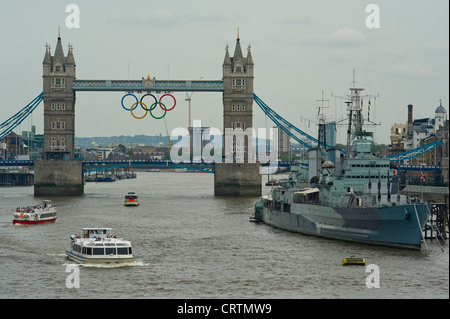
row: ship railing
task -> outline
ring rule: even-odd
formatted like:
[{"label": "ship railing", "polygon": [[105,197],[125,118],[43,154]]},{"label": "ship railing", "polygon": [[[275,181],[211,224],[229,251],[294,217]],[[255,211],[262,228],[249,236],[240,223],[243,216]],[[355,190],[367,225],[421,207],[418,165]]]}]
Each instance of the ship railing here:
[{"label": "ship railing", "polygon": [[[447,243],[443,235],[439,230],[437,226],[433,223],[432,215],[430,210],[429,205],[426,205],[427,209],[426,211],[427,215],[427,221],[424,223],[426,224],[429,219],[432,222],[430,223],[433,230],[434,230],[444,243],[445,246],[448,247]],[[442,251],[444,251],[444,250],[441,245],[439,240],[437,240],[438,243]],[[417,215],[417,212],[416,213]]]}]

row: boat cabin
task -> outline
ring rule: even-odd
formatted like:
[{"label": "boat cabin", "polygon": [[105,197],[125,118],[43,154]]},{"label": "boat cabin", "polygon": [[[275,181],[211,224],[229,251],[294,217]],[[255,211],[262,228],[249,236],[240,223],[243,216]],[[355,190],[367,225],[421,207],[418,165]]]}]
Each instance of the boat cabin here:
[{"label": "boat cabin", "polygon": [[134,192],[128,192],[125,196],[126,199],[137,199],[138,197],[138,195]]},{"label": "boat cabin", "polygon": [[83,232],[83,238],[88,238],[103,239],[111,236],[111,228],[82,228]]},{"label": "boat cabin", "polygon": [[303,191],[294,192],[293,197],[293,203],[310,204],[319,203],[319,189],[317,188],[310,188],[312,189],[301,190]]}]

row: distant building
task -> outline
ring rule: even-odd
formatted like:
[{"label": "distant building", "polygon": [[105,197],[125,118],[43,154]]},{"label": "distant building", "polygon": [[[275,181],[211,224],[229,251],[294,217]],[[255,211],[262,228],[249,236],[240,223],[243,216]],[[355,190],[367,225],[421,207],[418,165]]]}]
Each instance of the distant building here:
[{"label": "distant building", "polygon": [[42,134],[36,134],[36,128],[33,124],[31,131],[22,131],[22,139],[24,143],[24,144],[28,146],[28,151],[30,158],[30,159],[34,160],[38,159],[42,159],[43,155],[44,139],[44,135]]},{"label": "distant building", "polygon": [[28,155],[28,147],[23,141],[22,136],[19,135],[12,131],[7,135],[0,142],[0,160],[14,160],[19,158],[17,157],[24,155]]},{"label": "distant building", "polygon": [[391,147],[392,153],[400,153],[405,151],[405,147],[404,144],[407,138],[407,134],[408,124],[394,124],[391,128]]},{"label": "distant building", "polygon": [[441,166],[442,183],[448,184],[450,179],[449,178],[449,120],[445,120],[444,125],[439,125],[439,129],[436,132],[436,136],[438,139],[442,139],[442,143],[436,148],[436,163]]},{"label": "distant building", "polygon": [[[278,155],[281,156],[286,156],[290,155],[291,145],[290,136],[282,129],[277,126],[274,126],[273,129],[277,131],[278,137]],[[291,129],[287,127],[285,127],[290,133]]]},{"label": "distant building", "polygon": [[[391,128],[391,144],[390,153],[395,154],[414,149],[432,142],[438,139],[444,140],[442,144],[436,148],[431,150],[426,153],[411,159],[403,161],[403,164],[409,164],[440,165],[442,170],[441,173],[437,172],[422,172],[428,181],[439,183],[448,183],[448,120],[445,108],[440,104],[435,110],[434,118],[429,118],[413,119],[413,104],[408,104],[408,119],[406,124],[394,124]],[[413,174],[417,175],[417,172],[408,172],[409,175]]]}]

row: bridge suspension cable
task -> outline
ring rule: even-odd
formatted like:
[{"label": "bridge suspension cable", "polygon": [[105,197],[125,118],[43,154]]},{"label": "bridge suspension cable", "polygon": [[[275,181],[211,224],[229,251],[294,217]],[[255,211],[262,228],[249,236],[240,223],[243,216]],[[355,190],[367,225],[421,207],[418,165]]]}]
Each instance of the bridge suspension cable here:
[{"label": "bridge suspension cable", "polygon": [[[289,136],[304,146],[309,149],[314,147],[300,138],[296,134],[295,136],[294,131],[314,143],[318,144],[319,143],[317,139],[299,129],[281,116],[266,104],[255,94],[253,94],[254,100],[257,104],[268,117],[280,128]],[[329,144],[327,147],[331,147]],[[294,132],[290,131],[293,130]]]},{"label": "bridge suspension cable", "polygon": [[0,141],[7,135],[16,127],[22,123],[34,110],[40,103],[43,99],[43,91],[34,99],[27,105],[14,115],[10,118],[0,124]]},{"label": "bridge suspension cable", "polygon": [[[309,149],[313,147],[292,133],[288,128],[293,130],[303,136],[315,143],[318,143],[318,140],[306,133],[302,131],[293,125],[282,117],[261,100],[255,93],[254,95],[254,100],[257,104],[270,119],[289,136]],[[443,140],[437,140],[417,148],[413,149],[400,153],[391,155],[385,157],[394,162],[397,161],[401,161],[413,158],[421,155],[435,148],[441,144]],[[327,147],[331,147],[329,144]]]},{"label": "bridge suspension cable", "polygon": [[413,158],[423,154],[435,148],[441,144],[443,140],[436,140],[434,141],[417,148],[413,149],[400,153],[387,156],[385,157],[390,159],[390,161],[401,161]]}]

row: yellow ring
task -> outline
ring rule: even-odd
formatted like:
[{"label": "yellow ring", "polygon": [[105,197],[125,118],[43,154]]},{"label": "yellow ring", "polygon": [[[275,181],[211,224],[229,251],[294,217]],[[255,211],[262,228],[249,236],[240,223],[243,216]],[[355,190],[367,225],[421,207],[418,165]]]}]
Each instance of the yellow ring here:
[{"label": "yellow ring", "polygon": [[[141,119],[145,118],[146,114],[147,116],[148,111],[147,106],[142,102],[136,102],[138,103],[134,103],[130,109],[130,112],[133,117],[137,119]],[[133,108],[138,104],[140,104],[144,106],[145,108],[145,112],[143,116],[142,117],[138,117],[133,114]]]}]

